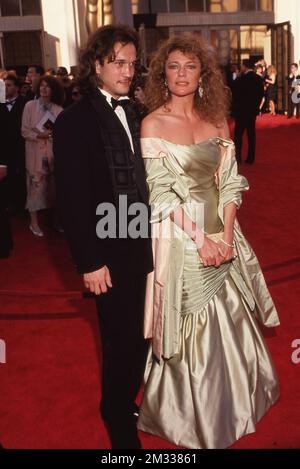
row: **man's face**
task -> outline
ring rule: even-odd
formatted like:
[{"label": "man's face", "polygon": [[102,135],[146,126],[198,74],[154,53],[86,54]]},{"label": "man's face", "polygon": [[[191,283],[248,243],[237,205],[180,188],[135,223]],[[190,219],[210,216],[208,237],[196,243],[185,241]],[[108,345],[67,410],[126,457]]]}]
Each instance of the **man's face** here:
[{"label": "man's face", "polygon": [[298,68],[293,65],[291,67],[291,73],[296,74],[296,73],[298,70]]},{"label": "man's face", "polygon": [[102,89],[108,92],[116,99],[122,96],[126,96],[128,94],[131,82],[133,78],[135,70],[136,54],[136,49],[133,43],[131,43],[124,45],[118,42],[114,47],[115,57],[113,62],[109,62],[107,57],[106,57],[102,66],[97,59],[96,64],[96,71],[102,81]]},{"label": "man's face", "polygon": [[39,77],[39,75],[36,71],[35,67],[29,67],[27,71],[26,77],[26,81],[30,83],[32,83],[32,82],[34,79]]},{"label": "man's face", "polygon": [[14,83],[14,82],[8,79],[6,79],[5,82],[6,94],[6,98],[10,99],[15,97],[18,93],[18,88]]}]

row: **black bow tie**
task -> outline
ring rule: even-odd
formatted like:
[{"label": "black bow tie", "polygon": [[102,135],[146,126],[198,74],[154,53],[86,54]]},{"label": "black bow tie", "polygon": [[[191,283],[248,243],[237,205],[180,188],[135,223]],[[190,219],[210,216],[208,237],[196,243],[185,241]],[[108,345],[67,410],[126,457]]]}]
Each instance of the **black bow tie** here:
[{"label": "black bow tie", "polygon": [[6,102],[6,105],[12,105],[16,102],[17,98],[14,99],[10,101],[8,99]]},{"label": "black bow tie", "polygon": [[111,103],[113,110],[115,110],[117,106],[122,106],[120,107],[126,108],[130,103],[130,99],[126,98],[127,99],[121,99],[117,100],[112,97],[111,99]]}]

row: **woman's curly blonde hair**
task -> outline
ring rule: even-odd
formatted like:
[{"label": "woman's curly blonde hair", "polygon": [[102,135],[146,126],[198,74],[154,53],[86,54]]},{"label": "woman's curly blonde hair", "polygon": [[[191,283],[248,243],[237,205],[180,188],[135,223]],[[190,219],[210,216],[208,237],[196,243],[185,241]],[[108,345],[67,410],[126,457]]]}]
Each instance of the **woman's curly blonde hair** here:
[{"label": "woman's curly blonde hair", "polygon": [[198,92],[196,91],[194,99],[194,106],[201,118],[215,125],[221,125],[228,116],[231,95],[229,88],[225,86],[223,76],[217,62],[216,53],[212,46],[197,35],[190,33],[185,33],[179,36],[173,36],[163,43],[154,55],[151,61],[146,87],[146,104],[150,113],[164,104],[167,111],[169,98],[170,97],[166,97],[165,72],[165,67],[168,56],[173,51],[178,50],[189,56],[196,56],[200,60],[201,68],[201,76],[203,91],[203,95],[201,99]]}]

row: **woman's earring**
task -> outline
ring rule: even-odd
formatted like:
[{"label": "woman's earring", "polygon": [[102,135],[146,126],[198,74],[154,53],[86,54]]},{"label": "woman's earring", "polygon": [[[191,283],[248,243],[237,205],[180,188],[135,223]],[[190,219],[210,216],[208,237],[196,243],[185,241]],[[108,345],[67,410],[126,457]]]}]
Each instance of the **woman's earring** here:
[{"label": "woman's earring", "polygon": [[202,100],[204,93],[204,89],[202,85],[202,79],[200,78],[199,82],[198,91],[199,96]]},{"label": "woman's earring", "polygon": [[165,90],[165,99],[167,100],[169,96],[169,92],[168,85],[166,80],[166,78],[164,82]]}]

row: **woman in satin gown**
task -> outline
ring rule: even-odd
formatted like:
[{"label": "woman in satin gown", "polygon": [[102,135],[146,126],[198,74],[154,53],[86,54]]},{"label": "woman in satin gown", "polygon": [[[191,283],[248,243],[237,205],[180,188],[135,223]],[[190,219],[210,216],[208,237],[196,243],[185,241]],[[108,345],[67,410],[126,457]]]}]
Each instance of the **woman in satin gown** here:
[{"label": "woman in satin gown", "polygon": [[244,435],[255,431],[255,425],[277,399],[279,394],[276,372],[257,323],[257,318],[266,326],[271,327],[279,325],[277,313],[265,283],[257,258],[243,235],[236,218],[236,212],[242,201],[242,192],[248,190],[248,181],[238,173],[233,143],[230,139],[226,119],[229,99],[212,48],[195,35],[187,34],[171,38],[161,46],[151,62],[147,90],[149,114],[142,123],[142,148],[152,208],[153,248],[155,268],[148,278],[145,319],[145,334],[152,344],[145,376],[146,380],[138,424],[140,430],[157,435],[185,448],[226,448]]}]

